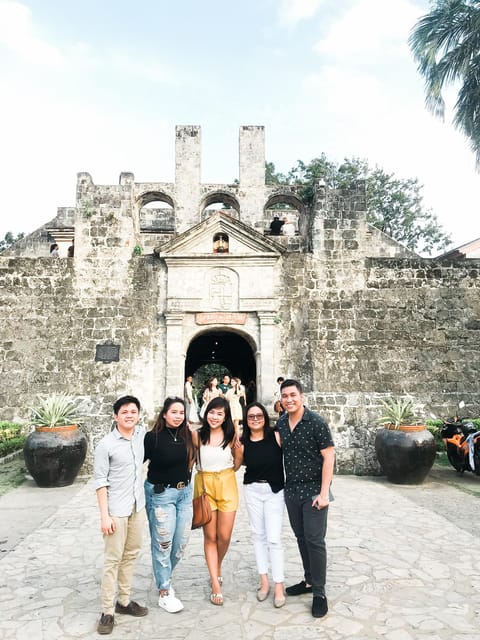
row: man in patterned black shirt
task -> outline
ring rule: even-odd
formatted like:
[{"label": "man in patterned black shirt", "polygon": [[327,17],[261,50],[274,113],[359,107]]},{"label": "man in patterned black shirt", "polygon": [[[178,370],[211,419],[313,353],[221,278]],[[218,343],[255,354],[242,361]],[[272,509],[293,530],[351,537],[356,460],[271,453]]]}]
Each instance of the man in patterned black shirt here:
[{"label": "man in patterned black shirt", "polygon": [[313,592],[312,615],[319,618],[326,615],[328,607],[325,591],[327,557],[325,544],[330,488],[334,465],[334,444],[328,425],[322,417],[304,406],[304,396],[301,384],[297,380],[287,379],[280,386],[282,404],[286,412],[278,419],[277,426],[282,442],[286,477],[285,500],[291,526],[296,537],[304,569],[304,580],[286,589],[287,594],[292,596]]}]

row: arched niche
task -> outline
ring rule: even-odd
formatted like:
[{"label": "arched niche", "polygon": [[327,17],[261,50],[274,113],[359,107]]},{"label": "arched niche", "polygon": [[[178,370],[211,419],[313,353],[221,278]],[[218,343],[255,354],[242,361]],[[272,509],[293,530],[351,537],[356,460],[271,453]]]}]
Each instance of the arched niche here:
[{"label": "arched niche", "polygon": [[218,211],[225,213],[236,219],[240,219],[240,205],[236,197],[231,193],[224,191],[215,191],[205,196],[202,201],[200,206],[201,220],[206,219]]},{"label": "arched niche", "polygon": [[291,191],[287,189],[282,189],[269,197],[264,207],[264,227],[270,234],[270,224],[276,215],[281,220],[287,220],[294,225],[296,234],[302,227],[302,223],[305,213],[305,205],[295,191]]},{"label": "arched niche", "polygon": [[143,233],[173,233],[175,226],[175,205],[173,199],[167,194],[160,191],[149,191],[138,196],[136,203],[139,211],[140,231]]}]

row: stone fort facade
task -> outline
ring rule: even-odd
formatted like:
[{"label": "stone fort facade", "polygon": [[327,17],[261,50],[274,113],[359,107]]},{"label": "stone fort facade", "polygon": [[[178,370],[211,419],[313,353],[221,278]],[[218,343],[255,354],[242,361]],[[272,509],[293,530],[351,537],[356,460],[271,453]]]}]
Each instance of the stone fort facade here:
[{"label": "stone fort facade", "polygon": [[[111,405],[120,394],[133,393],[140,398],[148,422],[153,420],[166,395],[183,395],[184,377],[206,362],[217,361],[234,374],[257,383],[257,398],[271,409],[276,376],[295,377],[304,383],[308,405],[322,413],[330,421],[337,446],[337,472],[362,474],[379,472],[372,443],[381,413],[381,398],[410,395],[421,414],[451,415],[461,399],[478,416],[478,379],[480,359],[480,259],[422,259],[366,222],[364,186],[342,193],[317,184],[313,206],[305,207],[295,186],[265,185],[264,127],[242,126],[239,137],[239,180],[232,184],[201,183],[201,127],[180,125],[176,130],[175,182],[136,182],[133,173],[121,173],[118,185],[96,185],[88,173],[78,173],[75,207],[58,209],[57,217],[0,255],[0,315],[1,419],[25,420],[36,395],[62,391],[85,400],[85,429],[90,445],[89,466],[93,444],[111,427]],[[275,211],[292,219],[297,230],[294,236],[269,236],[269,224]],[[49,243],[56,240],[63,250],[75,238],[74,258],[50,259]]]}]

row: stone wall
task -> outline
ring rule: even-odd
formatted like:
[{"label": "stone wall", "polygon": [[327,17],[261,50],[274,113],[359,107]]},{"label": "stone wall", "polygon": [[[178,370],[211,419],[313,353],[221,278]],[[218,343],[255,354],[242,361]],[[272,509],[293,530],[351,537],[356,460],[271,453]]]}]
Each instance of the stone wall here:
[{"label": "stone wall", "polygon": [[[82,427],[89,438],[90,451],[97,438],[110,428],[112,404],[119,395],[132,393],[142,398],[148,416],[153,417],[162,394],[155,392],[164,374],[162,367],[164,359],[161,324],[158,320],[158,300],[161,294],[158,290],[160,263],[151,257],[140,257],[124,262],[105,260],[53,260],[49,258],[27,259],[0,259],[0,290],[3,296],[0,311],[0,403],[2,407],[2,419],[28,420],[28,407],[38,394],[65,392],[85,400],[86,420]],[[120,345],[119,362],[95,361],[97,345]]]},{"label": "stone wall", "polygon": [[338,447],[337,466],[342,472],[367,473],[378,471],[373,450],[373,438],[381,411],[381,399],[390,395],[412,397],[419,415],[428,418],[432,412],[440,417],[454,414],[459,401],[464,400],[468,410],[478,415],[478,373],[480,366],[480,260],[443,262],[436,260],[371,258],[357,266],[349,287],[335,288],[325,284],[325,273],[329,270],[324,260],[314,256],[290,255],[284,258],[284,278],[283,301],[280,315],[282,330],[281,371],[304,382],[310,404],[326,416],[335,431]]}]

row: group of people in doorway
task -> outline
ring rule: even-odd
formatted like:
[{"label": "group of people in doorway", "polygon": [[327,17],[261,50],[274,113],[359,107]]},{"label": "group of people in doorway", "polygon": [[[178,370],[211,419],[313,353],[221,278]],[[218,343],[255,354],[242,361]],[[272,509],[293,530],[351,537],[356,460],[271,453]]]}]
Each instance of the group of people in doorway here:
[{"label": "group of people in doorway", "polygon": [[240,425],[243,423],[243,415],[247,400],[245,387],[239,377],[231,377],[226,373],[219,384],[217,377],[213,376],[208,379],[205,385],[201,398],[201,406],[198,414],[199,418],[196,417],[195,399],[193,394],[192,385],[193,377],[188,375],[185,384],[185,398],[187,405],[187,412],[191,424],[200,421],[204,418],[207,406],[212,399],[219,397],[225,398],[229,404],[231,416],[236,433],[239,434]]},{"label": "group of people in doorway", "polygon": [[[59,246],[58,243],[52,243],[51,245],[50,243],[49,253],[50,257],[55,258],[59,258],[60,256]],[[67,257],[74,257],[74,239],[72,239],[71,244],[68,248],[67,251]]]},{"label": "group of people in doorway", "polygon": [[[312,615],[320,619],[329,611],[325,593],[326,563],[325,537],[334,463],[334,445],[328,425],[321,416],[305,407],[302,385],[297,380],[287,379],[280,383],[280,396],[284,411],[272,429],[267,409],[258,401],[246,405],[242,434],[237,429],[228,394],[238,388],[234,385],[209,399],[198,430],[190,426],[184,398],[167,397],[152,429],[147,432],[139,425],[140,403],[135,396],[123,396],[113,406],[114,429],[98,443],[94,457],[94,478],[105,548],[102,581],[102,613],[97,626],[98,634],[108,634],[113,630],[115,613],[140,617],[147,615],[148,609],[131,599],[133,567],[141,546],[145,510],[149,524],[153,572],[158,592],[158,606],[168,613],[176,613],[185,608],[172,584],[172,575],[187,548],[192,522],[192,498],[206,491],[212,511],[211,520],[203,526],[204,552],[211,587],[209,598],[212,605],[223,606],[223,563],[229,547],[239,502],[236,471],[244,464],[243,489],[259,579],[255,597],[261,602],[267,600],[271,591],[269,567],[273,584],[273,604],[277,609],[285,605],[286,597],[312,593]],[[285,504],[303,564],[304,580],[285,589],[284,558],[281,533]],[[142,481],[142,465],[148,463],[146,479]]]}]

